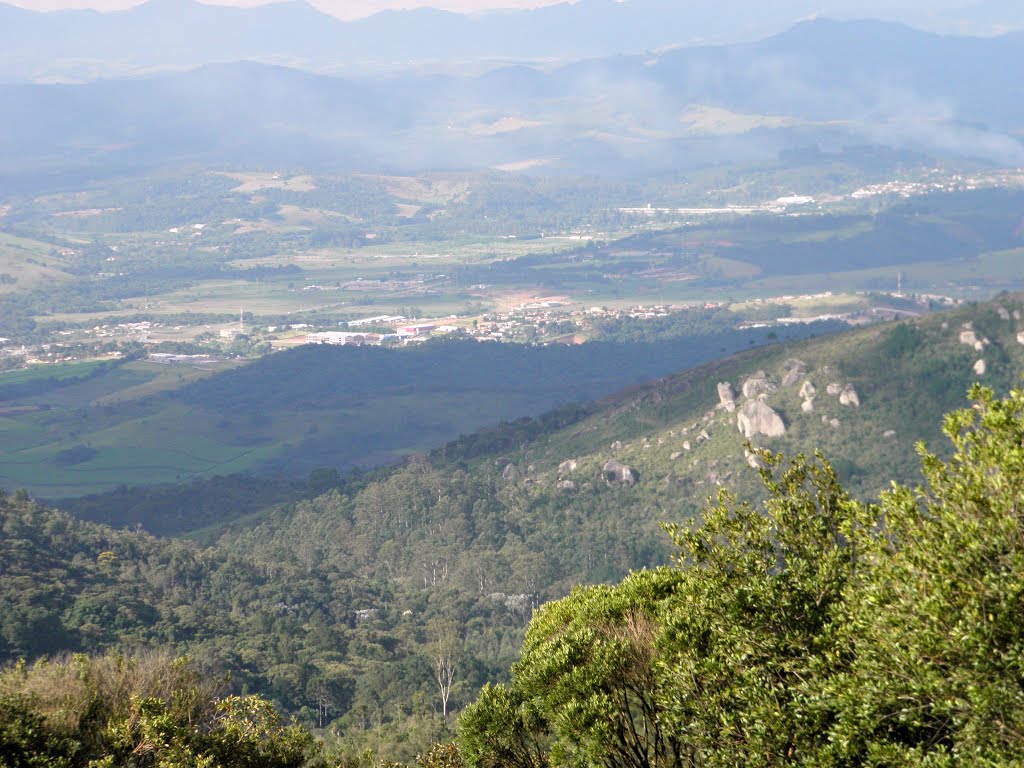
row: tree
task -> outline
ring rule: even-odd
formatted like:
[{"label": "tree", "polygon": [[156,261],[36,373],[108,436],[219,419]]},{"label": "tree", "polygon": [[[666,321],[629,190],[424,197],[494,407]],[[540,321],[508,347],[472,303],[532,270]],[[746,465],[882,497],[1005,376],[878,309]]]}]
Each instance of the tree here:
[{"label": "tree", "polygon": [[466,765],[482,768],[545,768],[550,764],[548,726],[537,705],[525,699],[517,686],[488,685],[480,691],[476,701],[463,711],[458,724],[458,744],[460,753]]},{"label": "tree", "polygon": [[298,726],[285,724],[269,702],[257,696],[216,698],[213,687],[184,659],[156,653],[131,657],[110,654],[99,657],[80,655],[61,661],[40,661],[31,666],[17,665],[0,672],[0,764],[16,766],[56,766],[87,765],[96,768],[143,765],[163,768],[299,768],[318,756],[319,748],[309,733]]},{"label": "tree", "polygon": [[[770,498],[760,509],[724,493],[692,525],[667,527],[678,548],[677,566],[633,573],[618,585],[578,589],[565,599],[543,606],[528,627],[521,660],[513,667],[511,689],[492,688],[467,712],[460,729],[464,755],[469,765],[490,765],[484,745],[502,750],[508,764],[649,768],[660,766],[789,763],[823,732],[798,723],[804,683],[832,650],[829,631],[834,610],[855,570],[861,539],[870,535],[876,520],[873,508],[855,502],[841,489],[828,462],[798,457],[784,466],[782,458],[763,453],[761,476]],[[542,755],[521,745],[544,744]]]},{"label": "tree", "polygon": [[680,598],[666,605],[659,642],[664,654],[659,671],[659,698],[665,728],[683,734],[692,765],[788,765],[815,751],[826,729],[828,715],[806,705],[817,697],[816,684],[830,673],[838,652],[832,629],[845,594],[861,576],[858,567],[866,541],[872,539],[878,523],[878,508],[855,501],[841,488],[832,467],[819,456],[814,462],[800,456],[787,463],[762,451],[760,473],[769,498],[760,508],[738,502],[724,491],[696,524],[668,527],[679,550]]},{"label": "tree", "polygon": [[442,709],[442,719],[447,720],[449,702],[461,651],[461,640],[456,625],[450,621],[439,621],[430,628],[432,639],[430,647],[435,681],[437,685]]},{"label": "tree", "polygon": [[524,698],[540,705],[550,735],[552,760],[557,764],[646,767],[677,764],[682,744],[677,735],[662,727],[656,676],[658,621],[661,603],[672,596],[679,583],[678,573],[670,568],[633,573],[615,587],[602,586],[576,590],[566,599],[543,606],[531,623],[524,642],[523,659],[513,667],[514,684]]},{"label": "tree", "polygon": [[942,429],[953,445],[953,455],[945,461],[919,446],[925,485],[914,489],[896,486],[882,499],[886,535],[877,538],[869,554],[869,577],[849,593],[840,631],[851,660],[847,669],[828,681],[823,698],[835,715],[824,757],[835,763],[879,762],[904,765],[1018,765],[1024,762],[1024,508],[1024,391],[1018,389],[997,400],[990,389],[975,387],[970,391],[973,406],[947,415]]}]

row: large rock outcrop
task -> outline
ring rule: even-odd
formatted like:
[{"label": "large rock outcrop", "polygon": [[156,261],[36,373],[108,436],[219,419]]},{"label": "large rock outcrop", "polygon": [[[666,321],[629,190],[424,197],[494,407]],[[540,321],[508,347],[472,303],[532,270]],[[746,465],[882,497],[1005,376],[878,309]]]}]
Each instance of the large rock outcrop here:
[{"label": "large rock outcrop", "polygon": [[737,415],[737,427],[748,440],[757,435],[763,435],[769,437],[777,437],[785,434],[785,425],[781,417],[769,406],[763,400],[756,399],[746,401]]},{"label": "large rock outcrop", "polygon": [[960,343],[969,346],[974,347],[980,341],[975,331],[971,329],[965,329],[960,332],[959,337]]},{"label": "large rock outcrop", "polygon": [[990,343],[988,339],[978,335],[971,324],[966,323],[959,335],[959,339],[960,343],[973,347],[977,351],[983,351],[986,345]]},{"label": "large rock outcrop", "polygon": [[639,480],[639,474],[636,470],[621,462],[615,459],[612,459],[605,463],[602,471],[604,479],[609,486],[620,485],[624,485],[630,487],[634,486]]},{"label": "large rock outcrop", "polygon": [[757,397],[762,394],[767,394],[773,391],[773,387],[769,384],[765,371],[759,370],[749,378],[742,383],[742,393],[745,398],[752,399]]},{"label": "large rock outcrop", "polygon": [[814,411],[814,401],[816,394],[816,388],[809,380],[805,380],[802,385],[799,391],[799,395],[803,400],[801,407],[802,412],[806,413],[810,413]]},{"label": "large rock outcrop", "polygon": [[848,383],[844,387],[839,396],[839,401],[841,405],[859,407],[860,403],[860,399],[858,394],[853,385]]},{"label": "large rock outcrop", "polygon": [[735,395],[729,382],[720,382],[717,386],[717,390],[719,398],[719,407],[731,412],[735,411]]},{"label": "large rock outcrop", "polygon": [[784,363],[783,368],[782,387],[788,387],[795,386],[807,373],[807,364],[803,361],[795,358],[791,358]]}]

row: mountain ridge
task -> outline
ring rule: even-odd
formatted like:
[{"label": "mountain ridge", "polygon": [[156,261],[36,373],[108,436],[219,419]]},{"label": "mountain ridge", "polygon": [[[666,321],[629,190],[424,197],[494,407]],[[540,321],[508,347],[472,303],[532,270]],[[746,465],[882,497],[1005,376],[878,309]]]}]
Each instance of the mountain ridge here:
[{"label": "mountain ridge", "polygon": [[[813,4],[798,0],[763,8],[732,0],[734,7],[713,11],[663,0],[589,0],[522,10],[489,11],[470,15],[435,9],[387,10],[347,22],[300,0],[241,8],[200,3],[193,0],[152,0],[120,11],[66,10],[43,13],[0,3],[0,51],[0,79],[66,78],[71,80],[163,67],[179,69],[197,66],[208,61],[248,58],[291,61],[310,68],[357,67],[375,62],[393,67],[411,62],[475,59],[564,60],[655,51],[672,46],[749,41],[776,34],[818,10]],[[851,18],[850,9],[839,9],[841,18]],[[905,21],[899,14],[882,17]]]},{"label": "mountain ridge", "polygon": [[[0,84],[0,104],[10,116],[0,130],[8,148],[7,161],[23,165],[64,150],[71,162],[89,163],[89,148],[126,145],[131,162],[176,162],[184,143],[189,155],[214,163],[243,163],[258,155],[261,163],[425,170],[495,167],[542,158],[551,171],[622,173],[624,169],[683,168],[752,154],[765,162],[794,147],[875,144],[1008,165],[1024,164],[1024,85],[1013,74],[1024,68],[1024,51],[1013,36],[976,38],[934,35],[889,22],[836,22],[816,20],[757,43],[673,49],[657,55],[596,58],[552,68],[511,65],[476,75],[433,74],[342,77],[308,73],[289,62],[224,61],[185,71],[70,85]],[[695,106],[729,110],[738,116],[716,128],[693,131],[684,116]],[[514,118],[511,130],[480,132],[478,126]],[[774,123],[741,118],[778,115]],[[891,41],[879,48],[879,30]]]}]

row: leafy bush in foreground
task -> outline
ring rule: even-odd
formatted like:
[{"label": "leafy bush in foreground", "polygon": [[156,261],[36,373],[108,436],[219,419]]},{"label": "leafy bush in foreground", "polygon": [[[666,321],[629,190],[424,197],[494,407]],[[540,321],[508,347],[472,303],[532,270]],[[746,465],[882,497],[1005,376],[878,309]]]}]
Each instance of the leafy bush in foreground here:
[{"label": "leafy bush in foreground", "polygon": [[131,657],[116,654],[94,657],[79,654],[68,658],[11,666],[0,674],[0,765],[10,768],[36,766],[110,768],[122,766],[164,768],[299,768],[318,753],[318,746],[309,732],[297,726],[285,724],[267,701],[255,696],[217,698],[215,688],[182,659],[156,653]]},{"label": "leafy bush in foreground", "polygon": [[973,388],[973,407],[947,415],[943,427],[955,450],[947,463],[919,448],[926,485],[916,490],[895,485],[875,506],[848,497],[827,461],[761,455],[768,502],[757,508],[722,492],[697,523],[668,528],[678,550],[674,566],[630,574],[620,585],[585,588],[541,608],[531,624],[509,686],[487,687],[459,721],[461,757],[471,766],[542,766],[1021,765],[1024,751],[1024,390],[998,401],[989,389]]}]

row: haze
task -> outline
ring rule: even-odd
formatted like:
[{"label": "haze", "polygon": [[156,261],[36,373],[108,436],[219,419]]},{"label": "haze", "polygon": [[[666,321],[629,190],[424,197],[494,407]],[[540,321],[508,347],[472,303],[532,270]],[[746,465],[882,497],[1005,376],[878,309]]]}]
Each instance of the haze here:
[{"label": "haze", "polygon": [[[995,34],[1024,27],[1024,11],[1018,3],[1007,0],[980,3],[975,0],[936,0],[927,4],[916,0],[782,0],[774,5],[781,26],[807,16],[826,16],[838,18],[870,18],[894,20],[932,31],[977,34]],[[559,4],[556,0],[436,0],[432,2],[421,2],[417,0],[314,0],[310,4],[322,11],[343,19],[362,18],[381,11],[428,7],[463,13],[474,13],[507,9],[524,9]],[[122,10],[141,4],[130,0],[16,0],[10,4],[31,10],[46,11],[75,8],[90,8],[102,11]],[[705,0],[690,3],[695,16],[702,16],[714,6]],[[216,4],[243,7],[267,4],[254,0],[234,0]],[[751,0],[749,5],[752,12],[765,13],[761,3]],[[737,18],[737,28],[743,28],[743,20]]]}]

